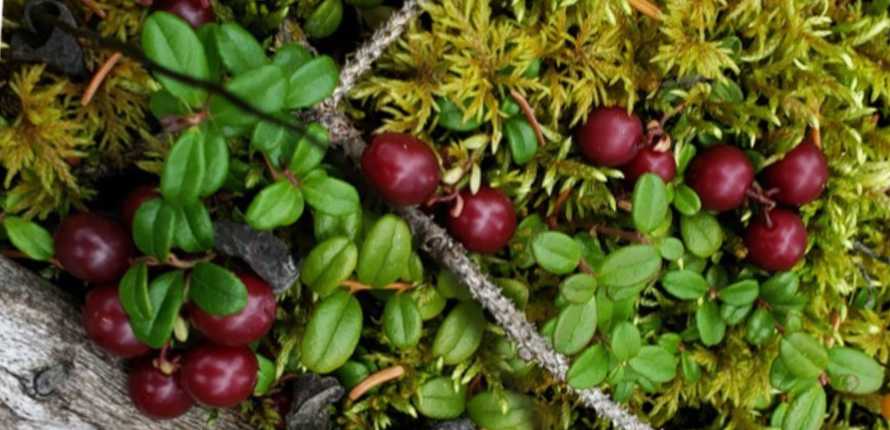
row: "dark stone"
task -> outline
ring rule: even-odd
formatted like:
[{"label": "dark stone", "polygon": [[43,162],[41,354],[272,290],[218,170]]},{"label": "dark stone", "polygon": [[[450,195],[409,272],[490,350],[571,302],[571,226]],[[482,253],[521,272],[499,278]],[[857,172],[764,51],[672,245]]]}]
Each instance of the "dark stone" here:
[{"label": "dark stone", "polygon": [[71,12],[63,2],[54,0],[32,0],[25,4],[24,15],[24,30],[18,31],[12,34],[11,39],[10,57],[12,61],[45,63],[55,70],[74,78],[84,78],[89,75],[85,67],[83,50],[75,37],[47,23],[45,17],[54,18],[76,27],[77,24]]},{"label": "dark stone", "polygon": [[328,430],[333,428],[329,406],[337,402],[344,396],[346,391],[333,376],[323,377],[313,374],[305,374],[296,379],[293,383],[294,389],[294,398],[290,413],[286,416],[287,430]]},{"label": "dark stone", "polygon": [[298,265],[285,242],[272,234],[267,232],[259,232],[246,225],[227,221],[219,221],[214,224],[215,238],[215,249],[225,255],[241,258],[261,277],[269,283],[275,293],[279,294],[287,290],[296,283],[299,277],[299,270]]},{"label": "dark stone", "polygon": [[476,427],[470,419],[465,418],[455,420],[440,422],[435,424],[430,427],[430,430],[476,430]]}]

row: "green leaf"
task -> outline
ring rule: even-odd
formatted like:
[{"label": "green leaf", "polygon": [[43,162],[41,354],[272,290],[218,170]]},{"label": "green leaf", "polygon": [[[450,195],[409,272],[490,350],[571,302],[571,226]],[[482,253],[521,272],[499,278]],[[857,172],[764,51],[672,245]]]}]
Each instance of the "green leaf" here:
[{"label": "green leaf", "polygon": [[360,206],[358,191],[350,184],[344,181],[330,177],[324,176],[322,177],[315,177],[308,179],[303,183],[302,190],[307,203],[315,210],[337,216],[350,214],[358,210]]},{"label": "green leaf", "polygon": [[709,291],[709,286],[706,280],[698,273],[688,270],[674,270],[665,274],[661,280],[662,286],[672,295],[682,300],[696,300],[704,296]]},{"label": "green leaf", "polygon": [[536,214],[532,214],[521,221],[517,227],[516,231],[509,243],[510,251],[514,264],[521,268],[529,268],[535,264],[534,256],[531,247],[531,242],[539,233],[547,230],[547,227],[540,215]]},{"label": "green leaf", "polygon": [[565,279],[560,285],[560,294],[572,303],[581,304],[588,302],[594,295],[596,288],[596,278],[588,274],[575,274]]},{"label": "green leaf", "polygon": [[877,391],[882,387],[884,379],[884,368],[871,357],[858,350],[845,347],[835,347],[828,351],[829,359],[827,370],[831,386],[840,391],[858,395],[870,394]]},{"label": "green leaf", "polygon": [[629,364],[632,369],[648,379],[656,383],[663,383],[671,380],[676,376],[677,358],[672,354],[660,346],[643,346],[635,357],[630,360]]},{"label": "green leaf", "polygon": [[14,216],[8,216],[3,219],[3,224],[10,242],[19,250],[32,259],[40,261],[47,261],[53,257],[54,253],[54,244],[53,239],[49,232],[41,226],[33,222]]},{"label": "green leaf", "polygon": [[345,364],[340,367],[336,372],[337,377],[342,385],[347,389],[351,389],[360,383],[369,376],[370,372],[368,368],[364,363],[352,360],[348,360]]},{"label": "green leaf", "polygon": [[281,180],[264,188],[253,200],[247,210],[245,218],[248,224],[256,230],[270,230],[278,227],[290,225],[297,221],[302,214],[304,207],[303,194],[287,180]]},{"label": "green leaf", "polygon": [[189,113],[189,107],[184,101],[172,95],[169,91],[162,89],[151,94],[149,105],[149,109],[156,118],[160,119],[164,119],[165,117],[185,115]]},{"label": "green leaf", "polygon": [[684,184],[681,184],[675,189],[673,203],[674,207],[682,214],[688,216],[692,216],[698,213],[701,208],[701,202],[699,197],[693,189]]},{"label": "green leaf", "polygon": [[308,125],[305,133],[298,141],[293,152],[290,156],[289,168],[296,176],[304,176],[318,166],[323,159],[330,142],[330,138],[327,129],[319,123],[313,122]]},{"label": "green leaf", "polygon": [[769,379],[771,387],[783,392],[789,392],[799,382],[784,363],[784,361],[777,357],[773,362],[770,369]]},{"label": "green leaf", "polygon": [[214,82],[219,82],[222,76],[223,70],[222,60],[219,53],[216,42],[216,34],[220,24],[212,23],[205,23],[195,30],[197,36],[201,42],[205,53],[208,66],[208,79]]},{"label": "green leaf", "polygon": [[391,343],[398,348],[403,349],[416,346],[420,338],[422,329],[422,319],[417,305],[413,298],[407,294],[394,294],[388,300],[384,309],[383,316],[383,329],[384,333]]},{"label": "green leaf", "polygon": [[322,241],[335,236],[344,236],[354,241],[358,239],[362,229],[362,213],[359,211],[342,216],[334,216],[322,212],[312,211],[314,237],[318,241]]},{"label": "green leaf", "polygon": [[732,326],[741,323],[753,309],[753,304],[750,304],[739,306],[732,305],[724,302],[720,307],[720,311],[721,317],[728,325]]},{"label": "green leaf", "polygon": [[481,344],[483,331],[486,323],[481,307],[476,302],[460,302],[448,315],[439,328],[433,341],[432,352],[434,356],[443,358],[444,363],[450,365],[458,364],[472,356]]},{"label": "green leaf", "polygon": [[198,264],[191,270],[189,288],[189,299],[200,308],[211,315],[223,316],[236,314],[242,311],[247,304],[248,296],[246,286],[234,273],[218,265],[211,263],[203,262]]},{"label": "green leaf", "polygon": [[709,257],[719,250],[723,241],[723,232],[718,222],[714,216],[705,212],[700,212],[692,216],[683,216],[681,219],[681,233],[687,249],[693,254],[699,257],[704,258]]},{"label": "green leaf", "polygon": [[323,55],[315,58],[296,69],[288,78],[288,87],[286,100],[284,106],[290,109],[299,109],[309,107],[329,97],[337,86],[339,79],[339,71],[337,65],[331,57]]},{"label": "green leaf", "polygon": [[737,104],[744,101],[744,96],[740,87],[734,82],[728,79],[721,79],[723,80],[718,80],[712,84],[709,99],[714,101],[726,103]]},{"label": "green leaf", "polygon": [[333,34],[338,28],[342,20],[343,12],[343,7],[342,0],[323,0],[309,16],[306,20],[304,27],[304,31],[312,38],[318,39],[327,37]]},{"label": "green leaf", "polygon": [[686,381],[693,382],[697,382],[701,377],[701,371],[700,367],[689,352],[683,351],[680,356],[681,370],[683,376]]},{"label": "green leaf", "polygon": [[560,275],[568,274],[575,270],[580,261],[581,255],[581,247],[570,237],[564,233],[551,231],[538,234],[532,242],[532,249],[536,260],[540,266],[549,272]]},{"label": "green leaf", "polygon": [[152,281],[148,289],[152,312],[148,318],[140,319],[130,315],[130,325],[136,337],[141,341],[155,349],[161,348],[170,339],[175,321],[178,316],[184,300],[184,294],[183,271],[174,271],[165,273]]},{"label": "green leaf", "polygon": [[295,138],[289,130],[277,124],[265,121],[260,121],[254,128],[251,139],[251,146],[267,154],[272,153],[275,149],[279,147],[287,140]]},{"label": "green leaf", "polygon": [[418,288],[414,288],[411,293],[418,305],[422,320],[427,321],[437,317],[444,309],[447,303],[445,299],[434,288],[426,287],[422,287]]},{"label": "green leaf", "polygon": [[776,306],[790,302],[794,298],[799,286],[799,278],[797,274],[793,272],[782,272],[775,274],[771,277],[761,286],[760,295],[765,301],[771,305]]},{"label": "green leaf", "polygon": [[275,373],[276,375],[276,368],[275,363],[264,356],[260,354],[256,354],[259,367],[257,380],[253,394],[255,396],[263,396],[273,387],[276,380]]},{"label": "green leaf", "polygon": [[301,348],[301,359],[304,365],[310,370],[317,373],[330,373],[344,364],[353,353],[358,344],[362,328],[362,310],[358,300],[345,290],[339,290],[324,299],[318,304],[306,326]]},{"label": "green leaf", "polygon": [[206,197],[212,195],[223,186],[228,176],[230,158],[228,145],[222,132],[215,127],[203,127],[204,134],[204,138],[201,144],[203,148],[205,168],[204,174],[199,193],[201,197]]},{"label": "green leaf", "polygon": [[235,76],[258,68],[269,63],[262,47],[253,36],[236,22],[226,22],[218,26],[214,36],[219,55],[225,68]]},{"label": "green leaf", "polygon": [[426,417],[440,420],[444,420],[456,418],[463,414],[466,406],[466,386],[456,383],[450,379],[445,377],[438,377],[425,382],[418,390],[415,399],[415,404],[419,412]]},{"label": "green leaf", "polygon": [[506,120],[503,126],[503,131],[509,145],[514,163],[520,165],[524,165],[530,161],[536,153],[538,148],[538,144],[537,137],[534,130],[525,118],[516,116]]},{"label": "green leaf", "polygon": [[685,250],[683,243],[679,239],[672,237],[666,237],[657,244],[659,253],[665,260],[674,261],[678,260],[683,257]]},{"label": "green leaf", "polygon": [[780,357],[788,369],[796,376],[803,379],[810,379],[818,377],[828,365],[829,361],[828,354],[825,348],[819,342],[809,335],[800,332],[796,332],[786,336],[782,339],[780,347]]},{"label": "green leaf", "polygon": [[745,306],[749,305],[755,301],[759,294],[759,285],[757,281],[753,279],[749,279],[736,282],[718,291],[719,298],[725,303],[736,306]]},{"label": "green leaf", "polygon": [[[141,44],[146,56],[157,63],[176,72],[198,79],[208,79],[210,75],[207,60],[203,46],[192,28],[188,23],[176,16],[165,12],[153,12],[142,24]],[[161,74],[157,74],[156,78],[170,93],[186,102],[189,106],[196,107],[202,105],[207,95],[206,91],[189,84]]]},{"label": "green leaf", "polygon": [[397,280],[402,273],[402,269],[409,261],[412,248],[410,229],[405,221],[394,215],[385,215],[378,220],[367,234],[359,255],[357,272],[359,280],[364,283],[377,287],[382,287]]},{"label": "green leaf", "polygon": [[148,272],[146,264],[140,262],[130,267],[121,280],[119,284],[119,299],[124,310],[131,319],[142,320],[150,319],[154,311],[149,293],[148,284]]},{"label": "green leaf", "polygon": [[[288,83],[280,67],[273,65],[266,65],[238,75],[226,83],[225,88],[230,92],[244,100],[255,109],[268,114],[275,113],[283,108],[288,90]],[[211,117],[216,123],[228,126],[239,127],[246,127],[255,124],[259,118],[235,105],[221,95],[214,94],[210,99],[209,109]]]},{"label": "green leaf", "polygon": [[291,42],[280,47],[275,53],[273,60],[273,64],[280,66],[286,71],[289,70],[295,70],[305,64],[312,59],[312,54],[307,48],[296,42]]},{"label": "green leaf", "polygon": [[207,166],[205,157],[204,136],[198,129],[193,128],[180,135],[170,152],[164,164],[161,176],[160,190],[166,200],[174,203],[181,204],[196,201],[200,196]]},{"label": "green leaf", "polygon": [[598,280],[600,284],[612,288],[625,288],[647,283],[655,279],[661,267],[661,258],[654,246],[646,245],[631,245],[619,249],[609,254],[600,266],[598,273]]},{"label": "green leaf", "polygon": [[323,297],[333,293],[343,280],[348,279],[356,267],[358,256],[358,250],[354,243],[346,237],[340,236],[335,236],[324,241],[315,246],[303,262],[301,277],[304,283],[316,293]]},{"label": "green leaf", "polygon": [[721,317],[717,304],[712,301],[706,301],[698,307],[696,314],[696,323],[702,343],[708,346],[713,346],[719,344],[722,340],[725,334],[726,328],[726,324]]},{"label": "green leaf", "polygon": [[472,296],[468,288],[460,282],[458,278],[451,272],[447,270],[440,270],[437,275],[436,284],[436,290],[444,299],[456,299],[462,301],[473,300]]},{"label": "green leaf", "polygon": [[639,331],[633,323],[629,322],[621,322],[612,330],[611,341],[611,348],[616,357],[620,361],[626,361],[632,358],[638,354],[642,345]]},{"label": "green leaf", "polygon": [[575,359],[569,369],[566,377],[568,384],[577,389],[586,389],[600,384],[605,378],[609,369],[609,357],[608,352],[602,345],[598,344],[588,348]]},{"label": "green leaf", "polygon": [[412,252],[411,259],[410,257],[409,262],[405,267],[400,278],[407,282],[412,283],[422,282],[424,278],[424,274],[423,263],[419,256],[416,252]]},{"label": "green leaf", "polygon": [[214,233],[212,221],[208,211],[201,201],[197,201],[183,205],[176,209],[176,224],[174,241],[177,246],[187,252],[191,253],[195,253],[212,249],[214,244]]},{"label": "green leaf", "polygon": [[534,404],[530,398],[508,391],[503,391],[501,396],[491,391],[485,391],[473,397],[468,404],[468,415],[475,424],[488,430],[535,430],[535,415]]},{"label": "green leaf", "polygon": [[453,102],[443,97],[439,97],[436,101],[438,109],[437,125],[449,130],[461,132],[470,131],[478,128],[481,124],[481,118],[472,118],[466,121],[463,120],[464,112]]},{"label": "green leaf", "polygon": [[632,216],[635,227],[642,233],[650,233],[660,226],[664,221],[669,209],[669,202],[667,196],[667,190],[664,183],[660,177],[652,173],[644,173],[637,181],[634,188],[632,207]]},{"label": "green leaf", "polygon": [[746,339],[751,343],[757,346],[761,346],[771,338],[775,332],[775,321],[771,313],[767,309],[761,308],[757,308],[748,320],[746,328]]},{"label": "green leaf", "polygon": [[554,347],[559,352],[568,355],[572,355],[581,351],[590,341],[595,333],[597,321],[597,317],[596,313],[597,309],[595,298],[591,298],[587,303],[581,304],[570,304],[560,311],[552,338]]},{"label": "green leaf", "polygon": [[827,405],[826,394],[823,388],[819,384],[814,384],[811,388],[798,395],[791,403],[786,413],[782,426],[782,430],[818,430],[822,428]]},{"label": "green leaf", "polygon": [[159,197],[143,203],[136,212],[134,216],[132,230],[135,245],[140,251],[161,261],[166,261],[173,243],[173,237],[176,226],[176,210]]}]

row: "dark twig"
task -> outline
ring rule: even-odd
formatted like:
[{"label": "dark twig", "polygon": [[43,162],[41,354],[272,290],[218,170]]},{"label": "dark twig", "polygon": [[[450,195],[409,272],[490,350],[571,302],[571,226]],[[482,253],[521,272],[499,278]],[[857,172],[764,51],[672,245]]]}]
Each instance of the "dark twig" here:
[{"label": "dark twig", "polygon": [[861,254],[865,255],[882,263],[890,265],[890,257],[885,256],[878,253],[873,249],[860,241],[853,241],[853,249]]}]

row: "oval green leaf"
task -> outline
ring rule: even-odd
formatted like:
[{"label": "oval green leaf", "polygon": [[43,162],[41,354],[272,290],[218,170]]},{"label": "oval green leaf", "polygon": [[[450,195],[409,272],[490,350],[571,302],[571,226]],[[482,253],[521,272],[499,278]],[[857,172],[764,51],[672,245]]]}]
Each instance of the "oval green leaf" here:
[{"label": "oval green leaf", "polygon": [[328,373],[334,371],[345,363],[353,353],[358,343],[361,333],[363,316],[361,307],[357,299],[343,289],[332,294],[320,302],[313,313],[306,327],[301,347],[302,354],[301,359],[303,363],[309,370],[319,373]]},{"label": "oval green leaf", "polygon": [[[288,89],[288,83],[280,67],[273,65],[265,65],[238,75],[226,83],[225,87],[228,91],[244,100],[253,108],[268,114],[273,114],[283,108]],[[210,117],[219,124],[236,127],[245,127],[255,124],[259,118],[235,105],[221,95],[214,94],[210,99]]]},{"label": "oval green leaf", "polygon": [[466,386],[457,384],[447,377],[437,377],[426,382],[419,388],[415,400],[415,405],[420,413],[426,417],[441,420],[453,419],[461,416],[464,412],[466,405]]},{"label": "oval green leaf", "polygon": [[796,332],[784,337],[781,342],[780,349],[780,357],[789,371],[799,378],[806,379],[812,379],[818,377],[827,366],[829,361],[828,354],[824,346],[808,334]]},{"label": "oval green leaf", "polygon": [[638,354],[642,345],[640,333],[636,326],[630,322],[621,322],[612,329],[611,340],[611,348],[617,359],[622,362],[629,360]]},{"label": "oval green leaf", "polygon": [[593,387],[601,383],[605,378],[609,369],[609,357],[608,352],[602,345],[598,344],[588,348],[575,359],[569,369],[566,377],[568,384],[577,389],[585,389]]},{"label": "oval green leaf", "polygon": [[324,176],[316,176],[306,180],[303,184],[302,190],[308,205],[318,211],[337,216],[347,215],[358,210],[360,205],[358,192],[352,185],[344,181],[332,177]]},{"label": "oval green leaf", "polygon": [[398,348],[403,349],[412,347],[418,344],[422,330],[422,319],[417,304],[411,295],[407,294],[394,294],[388,300],[383,313],[383,332],[392,344]]},{"label": "oval green leaf", "polygon": [[141,319],[130,316],[130,325],[136,337],[149,346],[156,349],[163,347],[172,335],[174,323],[180,312],[184,299],[184,291],[183,272],[179,271],[165,273],[152,281],[149,287],[149,296],[151,303],[151,311],[148,318]]},{"label": "oval green leaf", "polygon": [[401,276],[403,267],[409,262],[412,249],[410,228],[401,218],[390,214],[382,217],[377,221],[368,233],[362,246],[359,256],[357,272],[359,280],[364,283],[377,287],[382,287],[397,280]]},{"label": "oval green leaf", "polygon": [[785,415],[782,425],[782,430],[818,430],[822,428],[827,405],[826,394],[823,388],[817,384],[813,384],[810,388],[797,396],[791,403]]},{"label": "oval green leaf", "polygon": [[692,216],[698,213],[701,208],[701,202],[699,197],[695,191],[690,187],[684,184],[680,184],[675,190],[674,193],[673,206],[683,215]]},{"label": "oval green leaf", "polygon": [[154,311],[149,293],[148,284],[148,272],[146,264],[141,262],[134,265],[128,270],[120,281],[118,290],[119,298],[122,307],[131,319],[140,320],[146,320],[150,318]]},{"label": "oval green leaf", "polygon": [[183,205],[176,210],[175,244],[180,248],[189,253],[195,253],[212,249],[214,245],[214,233],[212,221],[209,212],[201,201],[197,201]]},{"label": "oval green leaf", "polygon": [[292,224],[298,220],[304,209],[303,194],[287,180],[281,180],[264,188],[253,200],[247,210],[245,218],[248,224],[256,230],[267,230]]},{"label": "oval green leaf", "polygon": [[461,302],[447,316],[438,330],[433,343],[432,352],[434,356],[442,357],[445,364],[453,365],[461,362],[472,356],[480,345],[485,324],[485,319],[481,307],[474,302]]},{"label": "oval green leaf", "polygon": [[846,347],[836,347],[828,351],[829,359],[827,370],[831,386],[840,391],[858,395],[870,394],[877,391],[882,387],[884,379],[884,368],[871,357],[858,350]]},{"label": "oval green leaf", "polygon": [[204,134],[197,129],[193,128],[182,134],[173,146],[164,164],[161,176],[160,189],[162,194],[167,201],[179,204],[194,202],[199,198],[203,184],[207,165],[206,164],[204,142]]},{"label": "oval green leaf", "polygon": [[567,301],[577,304],[582,304],[588,302],[595,294],[597,284],[596,279],[591,275],[582,273],[573,275],[565,279],[560,285],[560,293]]},{"label": "oval green leaf", "polygon": [[715,302],[707,300],[699,306],[696,312],[696,324],[702,343],[708,346],[713,346],[719,344],[722,340],[725,334],[726,328],[726,324],[721,317],[719,308]]},{"label": "oval green leaf", "polygon": [[643,346],[635,357],[630,360],[629,364],[632,369],[648,379],[656,383],[662,383],[670,381],[676,376],[677,358],[672,354],[660,346]]},{"label": "oval green leaf", "polygon": [[663,181],[659,176],[652,173],[644,173],[637,181],[634,188],[632,204],[632,216],[635,227],[642,233],[649,233],[653,231],[661,225],[666,218],[669,207],[669,202],[667,196],[667,190]]},{"label": "oval green leaf", "polygon": [[568,274],[575,270],[580,261],[581,255],[581,246],[573,239],[564,233],[552,231],[548,231],[539,234],[532,240],[532,250],[535,258],[539,265],[549,272],[560,275]]},{"label": "oval green leaf", "polygon": [[331,57],[324,55],[315,58],[295,70],[288,78],[287,94],[284,106],[290,109],[299,109],[312,106],[330,96],[336,87],[339,80],[339,71],[337,65]]},{"label": "oval green leaf", "polygon": [[47,261],[53,257],[54,253],[54,244],[53,239],[49,232],[41,226],[33,222],[14,216],[6,216],[3,220],[3,224],[10,242],[20,251],[32,259],[39,261]]},{"label": "oval green leaf", "polygon": [[[146,56],[157,63],[176,72],[198,79],[208,79],[210,75],[206,55],[202,44],[192,28],[187,22],[172,14],[164,12],[153,12],[142,24],[141,44]],[[155,77],[170,93],[186,102],[193,107],[197,107],[204,103],[207,95],[205,90],[158,73]]]},{"label": "oval green leaf", "polygon": [[598,280],[600,284],[612,288],[618,288],[631,287],[650,282],[656,277],[661,267],[661,258],[658,252],[652,245],[631,245],[619,249],[609,254],[602,263],[598,272]]},{"label": "oval green leaf", "polygon": [[521,165],[528,163],[536,154],[538,147],[537,137],[534,130],[525,118],[516,116],[506,120],[503,126],[504,134],[508,143],[514,163]]},{"label": "oval green leaf", "polygon": [[661,281],[662,286],[672,295],[682,300],[696,300],[702,297],[708,292],[709,288],[708,283],[703,276],[698,273],[688,270],[674,270],[665,274]]},{"label": "oval green leaf", "polygon": [[581,351],[590,341],[595,333],[597,322],[597,310],[595,298],[591,298],[589,301],[583,304],[570,304],[561,310],[557,319],[556,326],[552,337],[554,347],[558,352],[569,355],[575,354]]},{"label": "oval green leaf", "polygon": [[468,415],[475,424],[488,430],[535,430],[535,414],[534,405],[531,399],[513,392],[505,391],[502,397],[489,390],[473,397],[468,404]]},{"label": "oval green leaf", "polygon": [[348,279],[357,266],[358,250],[354,243],[346,237],[338,236],[326,240],[315,246],[303,262],[301,277],[305,285],[324,298],[334,291],[344,279]]},{"label": "oval green leaf", "polygon": [[723,241],[723,232],[718,222],[714,216],[705,212],[700,212],[689,217],[684,215],[681,219],[681,233],[687,249],[693,254],[699,257],[704,258],[709,257],[719,250]]},{"label": "oval green leaf", "polygon": [[223,64],[230,73],[237,75],[258,68],[269,63],[262,47],[253,36],[236,22],[225,22],[217,27],[214,36],[218,52]]},{"label": "oval green leaf", "polygon": [[242,281],[233,273],[227,269],[212,263],[203,262],[197,264],[191,271],[189,281],[189,299],[200,308],[211,315],[223,316],[235,314],[242,311],[247,304],[248,295],[246,287]]},{"label": "oval green leaf", "polygon": [[719,298],[725,303],[736,306],[745,306],[749,305],[755,301],[759,294],[759,283],[753,279],[748,279],[736,282],[718,291]]},{"label": "oval green leaf", "polygon": [[166,261],[173,243],[173,236],[175,231],[177,214],[175,209],[160,198],[156,198],[141,204],[134,216],[132,230],[134,242],[137,248],[146,255],[152,256],[161,261]]}]

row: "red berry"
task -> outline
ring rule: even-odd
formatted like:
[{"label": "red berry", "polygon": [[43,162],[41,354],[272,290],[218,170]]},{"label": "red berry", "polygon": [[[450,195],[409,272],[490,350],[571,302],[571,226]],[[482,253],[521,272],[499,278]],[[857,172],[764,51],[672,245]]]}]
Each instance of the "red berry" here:
[{"label": "red berry", "polygon": [[219,345],[238,346],[246,345],[263,337],[271,328],[275,320],[276,308],[276,301],[273,291],[266,282],[252,275],[243,274],[239,276],[247,288],[248,296],[247,305],[237,314],[225,316],[215,316],[207,313],[196,306],[190,306],[192,324],[208,338]]},{"label": "red berry", "polygon": [[516,226],[516,215],[511,200],[501,191],[488,187],[482,187],[475,195],[466,190],[460,193],[463,203],[463,209],[458,217],[449,217],[448,227],[451,234],[469,250],[484,253],[494,253],[506,245],[514,233]]},{"label": "red berry", "polygon": [[133,220],[137,211],[142,204],[147,201],[160,196],[160,194],[154,186],[139,186],[129,193],[128,195],[122,203],[120,209],[121,217],[128,227],[132,226]]},{"label": "red berry", "polygon": [[642,123],[636,115],[627,113],[626,109],[619,107],[609,107],[605,108],[597,108],[590,113],[586,121],[578,130],[577,137],[583,155],[591,162],[597,165],[613,167],[623,165],[630,161],[637,153],[643,138],[643,132]]},{"label": "red berry", "polygon": [[636,156],[627,164],[623,168],[625,176],[629,184],[634,184],[640,176],[646,173],[653,173],[661,177],[665,183],[669,182],[675,177],[676,171],[676,163],[673,154],[669,151],[658,151],[652,148],[647,147],[640,150]]},{"label": "red berry", "polygon": [[128,268],[129,260],[133,253],[133,245],[129,235],[120,225],[102,216],[89,213],[78,213],[65,218],[58,227],[54,238],[56,255],[63,268],[74,276],[82,280],[98,284],[115,282]]},{"label": "red berry", "polygon": [[150,350],[149,346],[145,345],[135,337],[126,314],[120,303],[117,289],[113,287],[98,287],[93,289],[87,294],[83,314],[83,323],[88,337],[99,346],[113,355],[125,358],[132,358],[144,354]]},{"label": "red berry", "polygon": [[424,202],[435,192],[440,180],[439,166],[434,152],[423,142],[407,134],[395,133],[384,133],[374,137],[371,143],[363,153],[361,163],[363,172],[373,186],[387,202],[395,205],[404,206],[420,204]]},{"label": "red berry", "polygon": [[205,344],[190,351],[185,357],[181,370],[181,383],[194,400],[206,406],[223,408],[235,406],[249,397],[252,393],[257,382],[258,362],[253,352],[247,347],[234,347],[209,344]]},{"label": "red berry", "polygon": [[735,147],[723,144],[718,144],[708,148],[695,158],[690,165],[686,180],[687,184],[697,192],[705,209],[720,212],[737,208],[744,202],[747,191],[753,182],[754,172],[752,165],[744,152]]},{"label": "red berry", "polygon": [[179,383],[178,374],[166,375],[154,366],[150,360],[144,360],[136,365],[129,375],[128,380],[128,389],[130,397],[137,409],[148,417],[159,420],[175,418],[184,414],[190,410],[194,403],[192,399]]},{"label": "red berry", "polygon": [[799,216],[793,212],[785,209],[778,208],[770,211],[769,215],[772,222],[772,228],[766,226],[766,221],[761,217],[757,217],[749,224],[743,241],[748,249],[748,258],[753,264],[767,271],[781,271],[790,269],[802,258],[805,252],[807,241],[807,232]]},{"label": "red berry", "polygon": [[195,28],[197,28],[206,23],[214,21],[215,17],[210,0],[162,0],[157,2],[156,9],[165,11],[176,15],[188,22]]},{"label": "red berry", "polygon": [[783,159],[769,166],[764,172],[764,181],[766,190],[777,188],[778,192],[772,197],[779,202],[789,205],[803,205],[817,198],[822,192],[827,182],[829,174],[826,158],[819,148],[813,142],[805,141],[786,154]]}]

